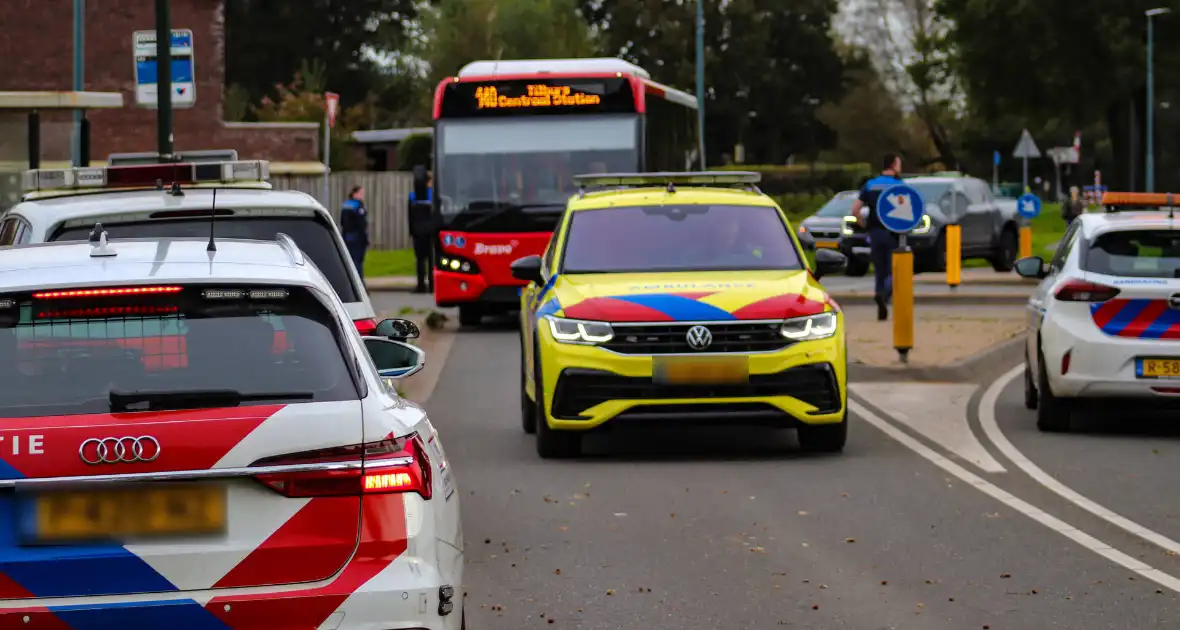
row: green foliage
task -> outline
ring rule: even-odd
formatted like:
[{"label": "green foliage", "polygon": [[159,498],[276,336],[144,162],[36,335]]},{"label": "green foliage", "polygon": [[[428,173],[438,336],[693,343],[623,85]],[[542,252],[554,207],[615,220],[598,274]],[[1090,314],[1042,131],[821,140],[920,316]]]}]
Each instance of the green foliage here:
[{"label": "green foliage", "polygon": [[420,54],[430,63],[432,80],[436,82],[455,73],[469,62],[479,60],[586,57],[594,51],[587,24],[580,18],[574,0],[440,0],[436,8],[424,15],[423,26],[427,34]]},{"label": "green foliage", "polygon": [[812,215],[831,199],[834,193],[818,193],[814,194],[806,193],[796,194],[778,195],[773,197],[786,214],[791,222],[796,225],[802,220]]},{"label": "green foliage", "polygon": [[865,179],[873,172],[869,164],[823,164],[814,163],[797,165],[733,165],[719,168],[719,170],[737,170],[759,172],[763,179],[758,185],[763,192],[772,196],[806,193],[830,196],[839,191],[859,188]]},{"label": "green foliage", "polygon": [[433,137],[429,134],[415,134],[408,136],[399,143],[397,149],[397,160],[396,171],[411,171],[415,165],[423,165],[432,168]]},{"label": "green foliage", "polygon": [[[291,83],[275,85],[276,98],[264,97],[259,105],[251,109],[257,120],[264,122],[323,122],[325,117],[325,103],[322,92],[307,89],[305,79],[299,73]],[[331,165],[336,170],[350,170],[358,168],[355,155],[350,149],[352,131],[358,128],[366,117],[366,104],[345,108],[338,112],[335,125],[331,132]]]},{"label": "green foliage", "polygon": [[[843,63],[836,51],[830,20],[837,10],[837,0],[796,0],[771,2],[764,0],[703,0],[705,16],[706,134],[709,164],[720,164],[738,142],[744,144],[748,162],[785,163],[790,155],[812,158],[822,149],[833,144],[832,131],[815,117],[820,103],[838,98],[842,90]],[[598,35],[600,55],[623,57],[649,70],[656,80],[687,91],[695,91],[695,24],[696,2],[677,2],[666,0],[582,0],[582,10]]]}]

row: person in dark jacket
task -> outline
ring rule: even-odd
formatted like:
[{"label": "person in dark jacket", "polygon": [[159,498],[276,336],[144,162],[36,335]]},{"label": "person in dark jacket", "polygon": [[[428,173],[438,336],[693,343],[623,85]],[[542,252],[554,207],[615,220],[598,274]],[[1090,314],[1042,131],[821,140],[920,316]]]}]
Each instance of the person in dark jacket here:
[{"label": "person in dark jacket", "polygon": [[1076,186],[1070,187],[1070,199],[1064,204],[1062,204],[1062,217],[1066,224],[1067,229],[1075,219],[1086,211],[1086,206],[1084,200],[1082,199]]},{"label": "person in dark jacket", "polygon": [[341,232],[347,248],[358,273],[363,281],[364,275],[364,261],[367,249],[370,243],[369,239],[367,210],[364,204],[364,189],[360,186],[354,186],[350,191],[348,199],[342,204],[340,222]]},{"label": "person in dark jacket", "polygon": [[416,263],[417,282],[415,292],[420,293],[433,292],[433,276],[432,271],[434,242],[437,237],[431,221],[433,197],[432,190],[432,174],[418,166],[416,174],[416,189],[409,193],[408,219]]},{"label": "person in dark jacket", "polygon": [[881,194],[887,189],[895,185],[903,183],[900,178],[902,166],[900,157],[895,154],[888,154],[883,158],[881,174],[865,182],[861,189],[852,211],[861,225],[867,227],[870,251],[870,259],[874,268],[875,282],[875,298],[878,308],[878,320],[885,320],[889,317],[887,305],[892,295],[892,253],[898,244],[897,237],[885,227],[877,215],[876,206]]}]

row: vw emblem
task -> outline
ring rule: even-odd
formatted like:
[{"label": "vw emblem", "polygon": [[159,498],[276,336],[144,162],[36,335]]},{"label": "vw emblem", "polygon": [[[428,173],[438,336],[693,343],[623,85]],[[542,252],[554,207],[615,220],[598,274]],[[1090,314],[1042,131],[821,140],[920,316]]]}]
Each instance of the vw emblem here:
[{"label": "vw emblem", "polygon": [[713,338],[711,331],[706,326],[696,325],[688,329],[686,336],[686,340],[690,348],[697,350],[705,350],[711,345]]},{"label": "vw emblem", "polygon": [[157,459],[162,451],[159,442],[153,436],[127,437],[118,438],[110,437],[101,439],[91,438],[84,441],[79,448],[80,458],[87,464],[91,465],[120,463],[151,462]]},{"label": "vw emblem", "polygon": [[1169,307],[1173,309],[1180,309],[1180,293],[1173,295],[1169,297],[1168,302]]}]

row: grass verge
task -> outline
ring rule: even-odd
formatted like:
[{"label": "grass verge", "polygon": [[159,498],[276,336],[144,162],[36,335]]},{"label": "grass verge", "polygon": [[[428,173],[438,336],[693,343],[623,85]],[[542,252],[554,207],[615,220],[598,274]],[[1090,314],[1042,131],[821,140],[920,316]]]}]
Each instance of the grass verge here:
[{"label": "grass verge", "polygon": [[366,254],[364,269],[365,277],[400,276],[414,277],[416,273],[414,253],[412,249],[399,249],[397,250],[369,250]]}]

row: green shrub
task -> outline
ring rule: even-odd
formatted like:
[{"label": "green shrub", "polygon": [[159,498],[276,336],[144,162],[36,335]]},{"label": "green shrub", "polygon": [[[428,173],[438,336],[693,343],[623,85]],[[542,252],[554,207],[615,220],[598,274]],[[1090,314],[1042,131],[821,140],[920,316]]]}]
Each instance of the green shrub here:
[{"label": "green shrub", "polygon": [[831,199],[832,194],[816,194],[803,193],[799,194],[774,195],[774,199],[787,215],[789,220],[794,224],[812,215]]},{"label": "green shrub", "polygon": [[731,165],[722,167],[718,170],[737,170],[758,172],[763,177],[759,187],[767,194],[774,196],[805,193],[830,196],[838,191],[858,189],[865,179],[871,176],[872,170],[868,164],[834,164],[812,163],[796,165]]},{"label": "green shrub", "polygon": [[412,171],[414,166],[423,165],[432,169],[433,137],[429,134],[414,134],[406,137],[398,144],[396,170],[405,172]]}]

